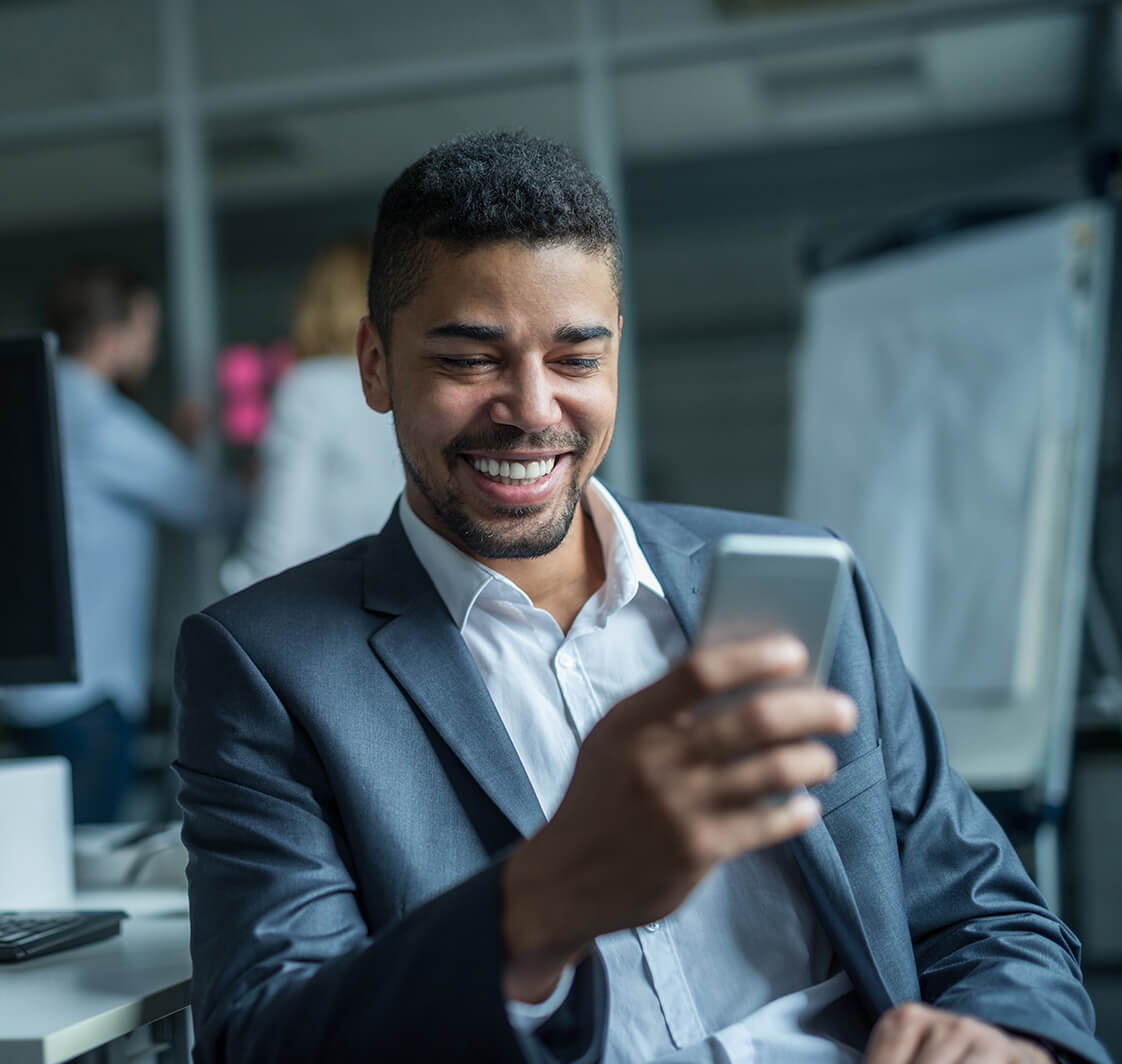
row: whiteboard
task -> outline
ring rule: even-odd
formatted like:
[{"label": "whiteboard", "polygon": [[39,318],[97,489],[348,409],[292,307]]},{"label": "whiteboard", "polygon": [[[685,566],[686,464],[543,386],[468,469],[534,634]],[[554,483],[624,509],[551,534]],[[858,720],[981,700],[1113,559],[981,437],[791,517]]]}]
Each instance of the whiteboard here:
[{"label": "whiteboard", "polygon": [[810,285],[796,371],[789,509],[794,516],[833,528],[855,547],[895,627],[905,661],[944,719],[952,756],[983,782],[1017,785],[1042,774],[1058,727],[1067,735],[1052,760],[1069,752],[1094,489],[1113,219],[1105,205],[1081,203],[937,240],[825,275]]},{"label": "whiteboard", "polygon": [[1042,500],[1059,505],[1064,485],[1054,483],[1056,452],[1076,428],[1078,383],[1093,292],[1085,279],[1100,212],[1095,206],[1065,209],[944,240],[825,276],[810,288],[798,370],[790,504],[792,514],[833,528],[854,544],[886,606],[909,666],[925,688],[984,700],[1004,700],[1032,680],[1022,664],[1035,618],[1025,615],[1039,603],[1032,585],[1048,562],[1035,548],[1042,535],[1058,548],[1036,512]]}]

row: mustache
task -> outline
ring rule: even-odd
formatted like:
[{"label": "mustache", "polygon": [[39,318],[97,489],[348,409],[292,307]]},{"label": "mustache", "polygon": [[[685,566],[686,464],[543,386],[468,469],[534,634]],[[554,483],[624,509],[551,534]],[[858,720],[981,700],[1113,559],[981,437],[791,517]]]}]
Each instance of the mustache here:
[{"label": "mustache", "polygon": [[507,451],[544,451],[573,452],[580,457],[590,448],[590,441],[588,437],[576,432],[557,430],[548,430],[532,433],[526,433],[512,426],[497,425],[485,432],[465,433],[456,437],[445,447],[444,454],[451,460],[462,451],[479,450],[498,452]]}]

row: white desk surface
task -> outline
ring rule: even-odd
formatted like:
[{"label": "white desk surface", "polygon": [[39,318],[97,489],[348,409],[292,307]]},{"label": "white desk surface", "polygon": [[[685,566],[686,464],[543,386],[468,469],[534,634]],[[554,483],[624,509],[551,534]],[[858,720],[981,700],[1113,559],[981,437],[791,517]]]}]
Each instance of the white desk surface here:
[{"label": "white desk surface", "polygon": [[90,890],[79,890],[67,907],[84,910],[106,910],[119,909],[127,912],[132,917],[187,917],[188,911],[187,893],[182,889],[175,887],[130,887]]},{"label": "white desk surface", "polygon": [[[188,1006],[191,970],[187,918],[180,916],[138,916],[123,921],[121,935],[103,941],[16,964],[0,965],[0,1060],[7,1064],[57,1064]],[[113,893],[114,907],[130,908],[120,904],[120,892]]]}]

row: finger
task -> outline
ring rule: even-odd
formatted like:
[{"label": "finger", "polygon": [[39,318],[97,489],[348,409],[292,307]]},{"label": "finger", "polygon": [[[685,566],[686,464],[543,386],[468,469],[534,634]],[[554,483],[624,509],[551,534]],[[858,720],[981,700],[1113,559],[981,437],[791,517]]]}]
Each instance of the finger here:
[{"label": "finger", "polygon": [[804,742],[783,745],[746,758],[721,765],[710,773],[710,801],[717,806],[743,805],[773,795],[781,795],[801,787],[808,787],[828,781],[836,771],[837,757],[829,747],[817,742]]},{"label": "finger", "polygon": [[659,680],[620,703],[617,718],[630,720],[636,723],[667,718],[675,713],[737,689],[798,678],[804,674],[807,666],[807,653],[803,644],[788,636],[776,636],[694,649],[677,663]]},{"label": "finger", "polygon": [[1014,1047],[1017,1061],[1022,1061],[1026,1064],[1054,1064],[1056,1057],[1048,1050],[1040,1044],[1032,1040],[1005,1034]]},{"label": "finger", "polygon": [[866,1049],[865,1064],[913,1064],[916,1055],[926,1036],[932,1021],[934,1010],[922,1004],[911,1002],[897,1007],[882,1015],[874,1027]]},{"label": "finger", "polygon": [[801,686],[755,693],[719,713],[697,719],[689,734],[693,752],[699,759],[722,760],[742,756],[764,747],[803,740],[816,734],[846,734],[856,726],[857,710],[855,703],[846,695],[820,687]]},{"label": "finger", "polygon": [[914,1064],[960,1064],[974,1050],[982,1051],[985,1059],[993,1061],[1002,1060],[1003,1056],[990,1055],[991,1047],[976,1038],[978,1031],[972,1031],[968,1023],[961,1023],[962,1017],[949,1017],[940,1022],[932,1023],[914,1058]]},{"label": "finger", "polygon": [[813,797],[803,791],[774,804],[762,803],[713,816],[708,821],[709,837],[700,856],[708,861],[729,860],[748,852],[768,848],[796,837],[815,825],[821,818],[821,804]]}]

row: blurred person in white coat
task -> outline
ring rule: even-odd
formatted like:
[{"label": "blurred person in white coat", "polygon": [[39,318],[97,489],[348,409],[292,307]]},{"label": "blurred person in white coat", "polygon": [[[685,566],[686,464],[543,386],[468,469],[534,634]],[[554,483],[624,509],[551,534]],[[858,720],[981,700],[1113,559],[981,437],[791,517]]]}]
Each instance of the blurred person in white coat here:
[{"label": "blurred person in white coat", "polygon": [[261,445],[259,477],[252,510],[239,551],[222,566],[222,584],[230,592],[382,527],[403,487],[404,479],[391,418],[373,416],[362,398],[354,349],[356,330],[366,311],[366,290],[369,261],[368,240],[356,237],[337,241],[314,259],[302,282],[295,306],[292,337],[295,363],[276,388],[272,414]]}]

